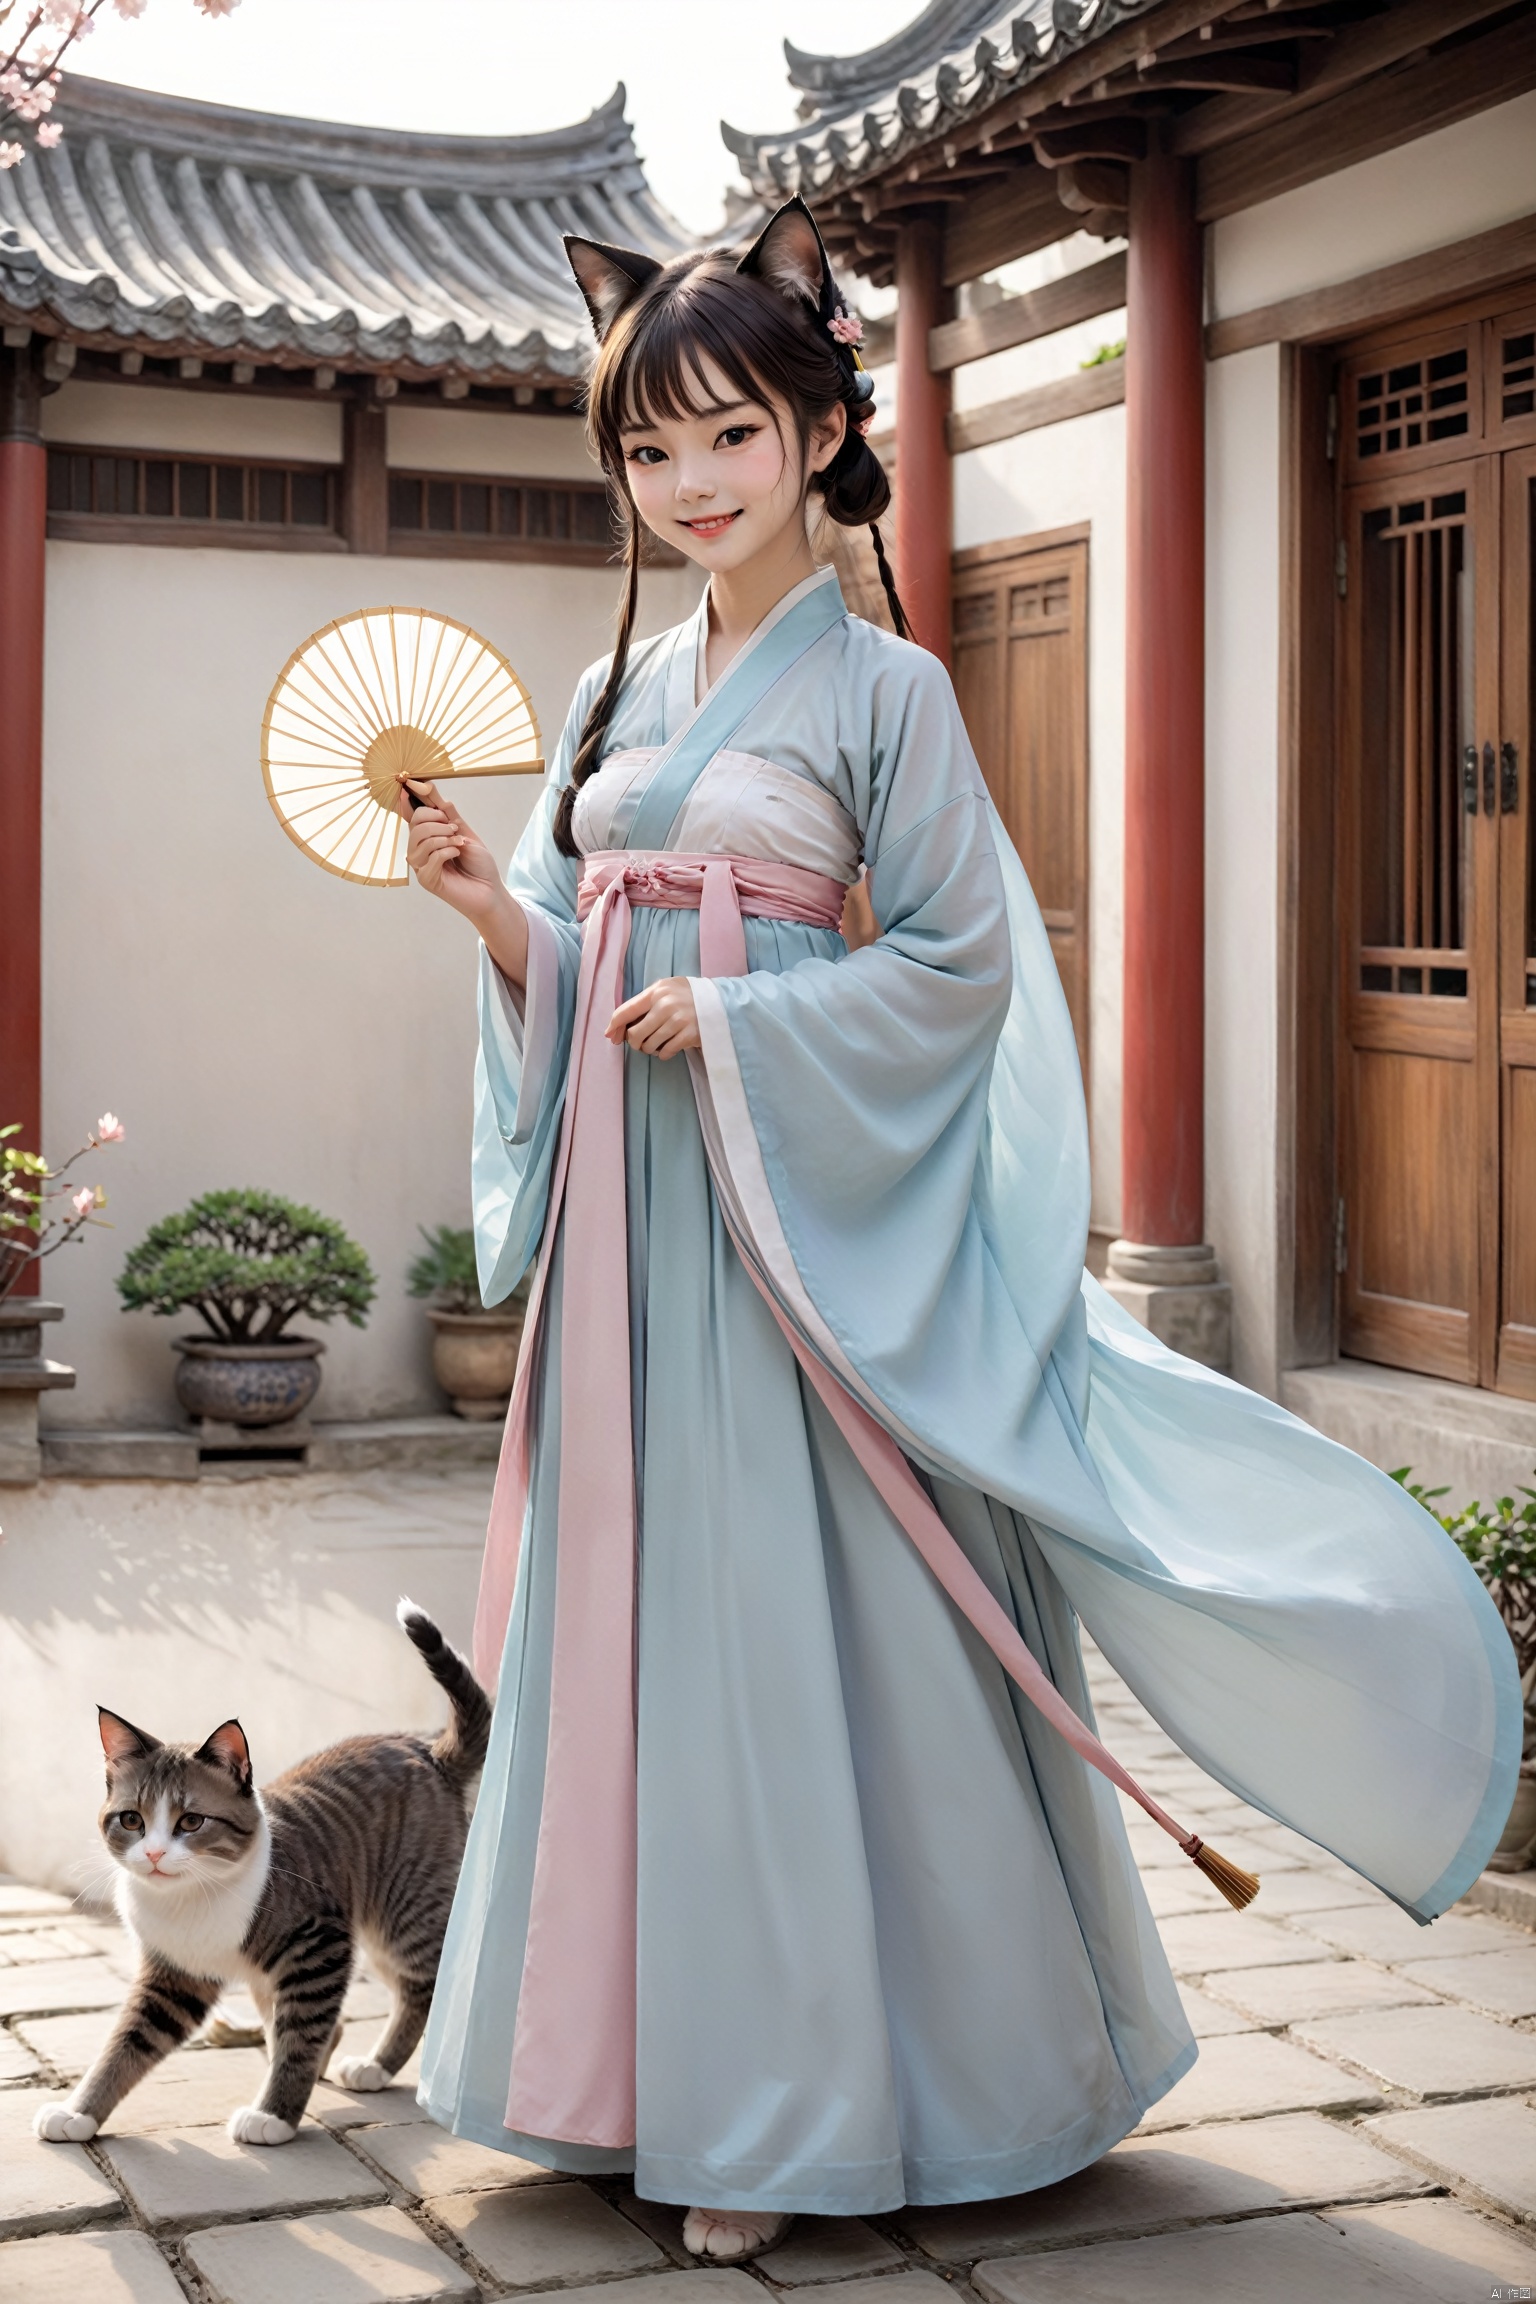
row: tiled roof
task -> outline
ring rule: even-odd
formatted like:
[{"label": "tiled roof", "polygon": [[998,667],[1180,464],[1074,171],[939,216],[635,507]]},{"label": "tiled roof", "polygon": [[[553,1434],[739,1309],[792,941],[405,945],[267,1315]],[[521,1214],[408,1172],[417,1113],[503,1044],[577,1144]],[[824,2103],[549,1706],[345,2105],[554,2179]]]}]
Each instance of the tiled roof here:
[{"label": "tiled roof", "polygon": [[0,307],[5,317],[101,346],[302,366],[316,364],[490,383],[577,377],[590,354],[589,322],[559,241],[568,230],[672,255],[691,239],[651,194],[625,118],[623,87],[580,124],[523,137],[442,137],[338,125],[191,102],[71,75],[54,110],[65,137],[0,176]]},{"label": "tiled roof", "polygon": [[723,124],[721,134],[759,196],[824,198],[942,135],[1121,23],[1150,11],[1160,0],[1015,0],[933,0],[899,35],[851,58],[812,56],[787,48],[792,81],[815,111],[796,128],[755,135]]}]

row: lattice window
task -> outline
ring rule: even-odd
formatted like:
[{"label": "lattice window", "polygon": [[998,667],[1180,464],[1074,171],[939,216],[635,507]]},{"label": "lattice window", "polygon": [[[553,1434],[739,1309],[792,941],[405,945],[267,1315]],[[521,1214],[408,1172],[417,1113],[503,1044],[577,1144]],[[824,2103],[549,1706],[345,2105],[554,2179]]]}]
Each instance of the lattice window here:
[{"label": "lattice window", "polygon": [[991,630],[995,622],[996,594],[990,592],[956,596],[953,606],[953,631],[957,638]]},{"label": "lattice window", "polygon": [[218,458],[166,456],[91,449],[51,448],[48,454],[48,512],[52,514],[114,522],[166,522],[273,530],[335,530],[335,468],[257,463]]},{"label": "lattice window", "polygon": [[1499,387],[1501,421],[1507,422],[1536,415],[1536,331],[1528,328],[1518,333],[1500,336]]},{"label": "lattice window", "polygon": [[1023,625],[1032,629],[1064,624],[1070,615],[1070,578],[1063,574],[1049,576],[1033,582],[1012,587],[1010,591],[1010,623],[1015,627]]},{"label": "lattice window", "polygon": [[1469,437],[1472,417],[1470,354],[1465,343],[1430,356],[1410,359],[1357,373],[1355,380],[1355,455],[1361,464],[1435,443]]},{"label": "lattice window", "polygon": [[601,483],[555,483],[484,476],[458,476],[392,470],[389,481],[389,522],[392,539],[422,537],[460,540],[466,551],[485,541],[548,547],[554,557],[562,547],[612,547],[615,538],[607,490]]},{"label": "lattice window", "polygon": [[1361,945],[1359,982],[1362,992],[1459,998],[1467,996],[1466,899],[1469,823],[1477,808],[1476,761],[1468,781],[1473,735],[1471,720],[1472,590],[1464,490],[1453,490],[1371,510],[1363,516],[1360,681],[1361,809],[1360,838]]}]

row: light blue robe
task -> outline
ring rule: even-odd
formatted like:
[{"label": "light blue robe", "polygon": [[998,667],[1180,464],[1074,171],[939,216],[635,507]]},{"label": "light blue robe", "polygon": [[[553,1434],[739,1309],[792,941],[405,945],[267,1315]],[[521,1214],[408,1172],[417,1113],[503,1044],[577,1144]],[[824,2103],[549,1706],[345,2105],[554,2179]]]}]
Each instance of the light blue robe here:
[{"label": "light blue robe", "polygon": [[[746,715],[729,742],[832,793],[861,833],[880,940],[852,956],[830,930],[748,918],[749,974],[698,987],[704,1052],[686,1062],[627,1057],[626,1118],[635,1452],[640,1507],[637,2140],[633,2154],[522,2136],[502,2125],[543,1784],[556,1556],[563,1226],[554,1238],[527,1523],[486,1768],[426,2039],[421,2102],[456,2133],[577,2173],[629,2169],[648,2198],[841,2215],[1007,2194],[1056,2181],[1103,2153],[1190,2067],[1196,2051],[1133,1864],[1115,1793],[1041,1719],[942,1594],[805,1382],[727,1227],[727,1216],[790,1317],[926,1474],[944,1520],[1075,1709],[1090,1720],[1077,1617],[1180,1746],[1245,1800],[1320,1842],[1425,1919],[1461,1895],[1495,1842],[1512,1795],[1521,1715],[1510,1641],[1471,1570],[1431,1518],[1386,1477],[1269,1403],[1163,1349],[1082,1273],[1089,1195],[1084,1107],[1071,1026],[1038,911],[978,772],[946,674],[932,656],[843,615]],[[530,914],[536,962],[525,1007],[483,960],[474,1205],[486,1300],[505,1297],[539,1247],[559,1130],[578,964],[577,866],[553,847],[552,808],[604,666],[586,674],[508,884]],[[663,746],[693,715],[699,618],[635,650],[609,748]],[[636,909],[625,989],[699,970],[696,912]]]}]

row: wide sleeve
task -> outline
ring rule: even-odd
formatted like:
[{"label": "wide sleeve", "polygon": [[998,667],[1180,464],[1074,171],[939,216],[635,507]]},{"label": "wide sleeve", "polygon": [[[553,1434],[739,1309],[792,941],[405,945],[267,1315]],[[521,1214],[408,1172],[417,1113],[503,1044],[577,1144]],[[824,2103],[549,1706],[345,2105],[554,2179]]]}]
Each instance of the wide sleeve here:
[{"label": "wide sleeve", "polygon": [[576,918],[577,865],[555,846],[552,827],[559,790],[567,780],[587,711],[607,668],[599,663],[580,681],[543,790],[505,876],[505,884],[524,910],[529,932],[528,974],[522,991],[511,985],[481,945],[478,992],[480,1043],[475,1072],[472,1203],[481,1294],[488,1306],[510,1295],[532,1260],[542,1233],[562,1118],[580,957],[580,932]]},{"label": "wide sleeve", "polygon": [[945,674],[930,658],[906,665],[889,650],[863,708],[873,731],[866,844],[879,940],[851,956],[697,985],[702,1053],[692,1059],[702,1127],[721,1204],[744,1253],[806,1343],[929,1476],[977,1490],[1025,1517],[1080,1618],[1141,1699],[1186,1751],[1245,1800],[1333,1851],[1425,1920],[1462,1895],[1495,1843],[1513,1792],[1522,1712],[1512,1646],[1488,1597],[1434,1519],[1383,1474],[1275,1406],[1159,1345],[1083,1274],[1089,1193],[1085,1113],[1071,1024],[1042,921],[1017,857],[984,792]]}]

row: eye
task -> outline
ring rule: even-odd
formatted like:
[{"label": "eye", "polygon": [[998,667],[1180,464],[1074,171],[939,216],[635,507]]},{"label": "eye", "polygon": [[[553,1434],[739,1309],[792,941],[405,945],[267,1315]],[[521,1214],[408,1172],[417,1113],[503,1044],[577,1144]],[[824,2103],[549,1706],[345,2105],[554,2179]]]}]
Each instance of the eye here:
[{"label": "eye", "polygon": [[186,1835],[195,1833],[203,1827],[207,1820],[203,1815],[193,1812],[186,1812],[179,1818],[175,1828],[177,1835]]},{"label": "eye", "polygon": [[666,461],[664,452],[652,444],[646,444],[628,451],[628,461],[649,467]]},{"label": "eye", "polygon": [[725,427],[715,445],[733,447],[742,445],[757,433],[760,428],[751,424],[743,423]]},{"label": "eye", "polygon": [[144,1819],[138,1811],[129,1809],[119,1813],[116,1820],[122,1829],[131,1833],[142,1833],[144,1829]]}]

